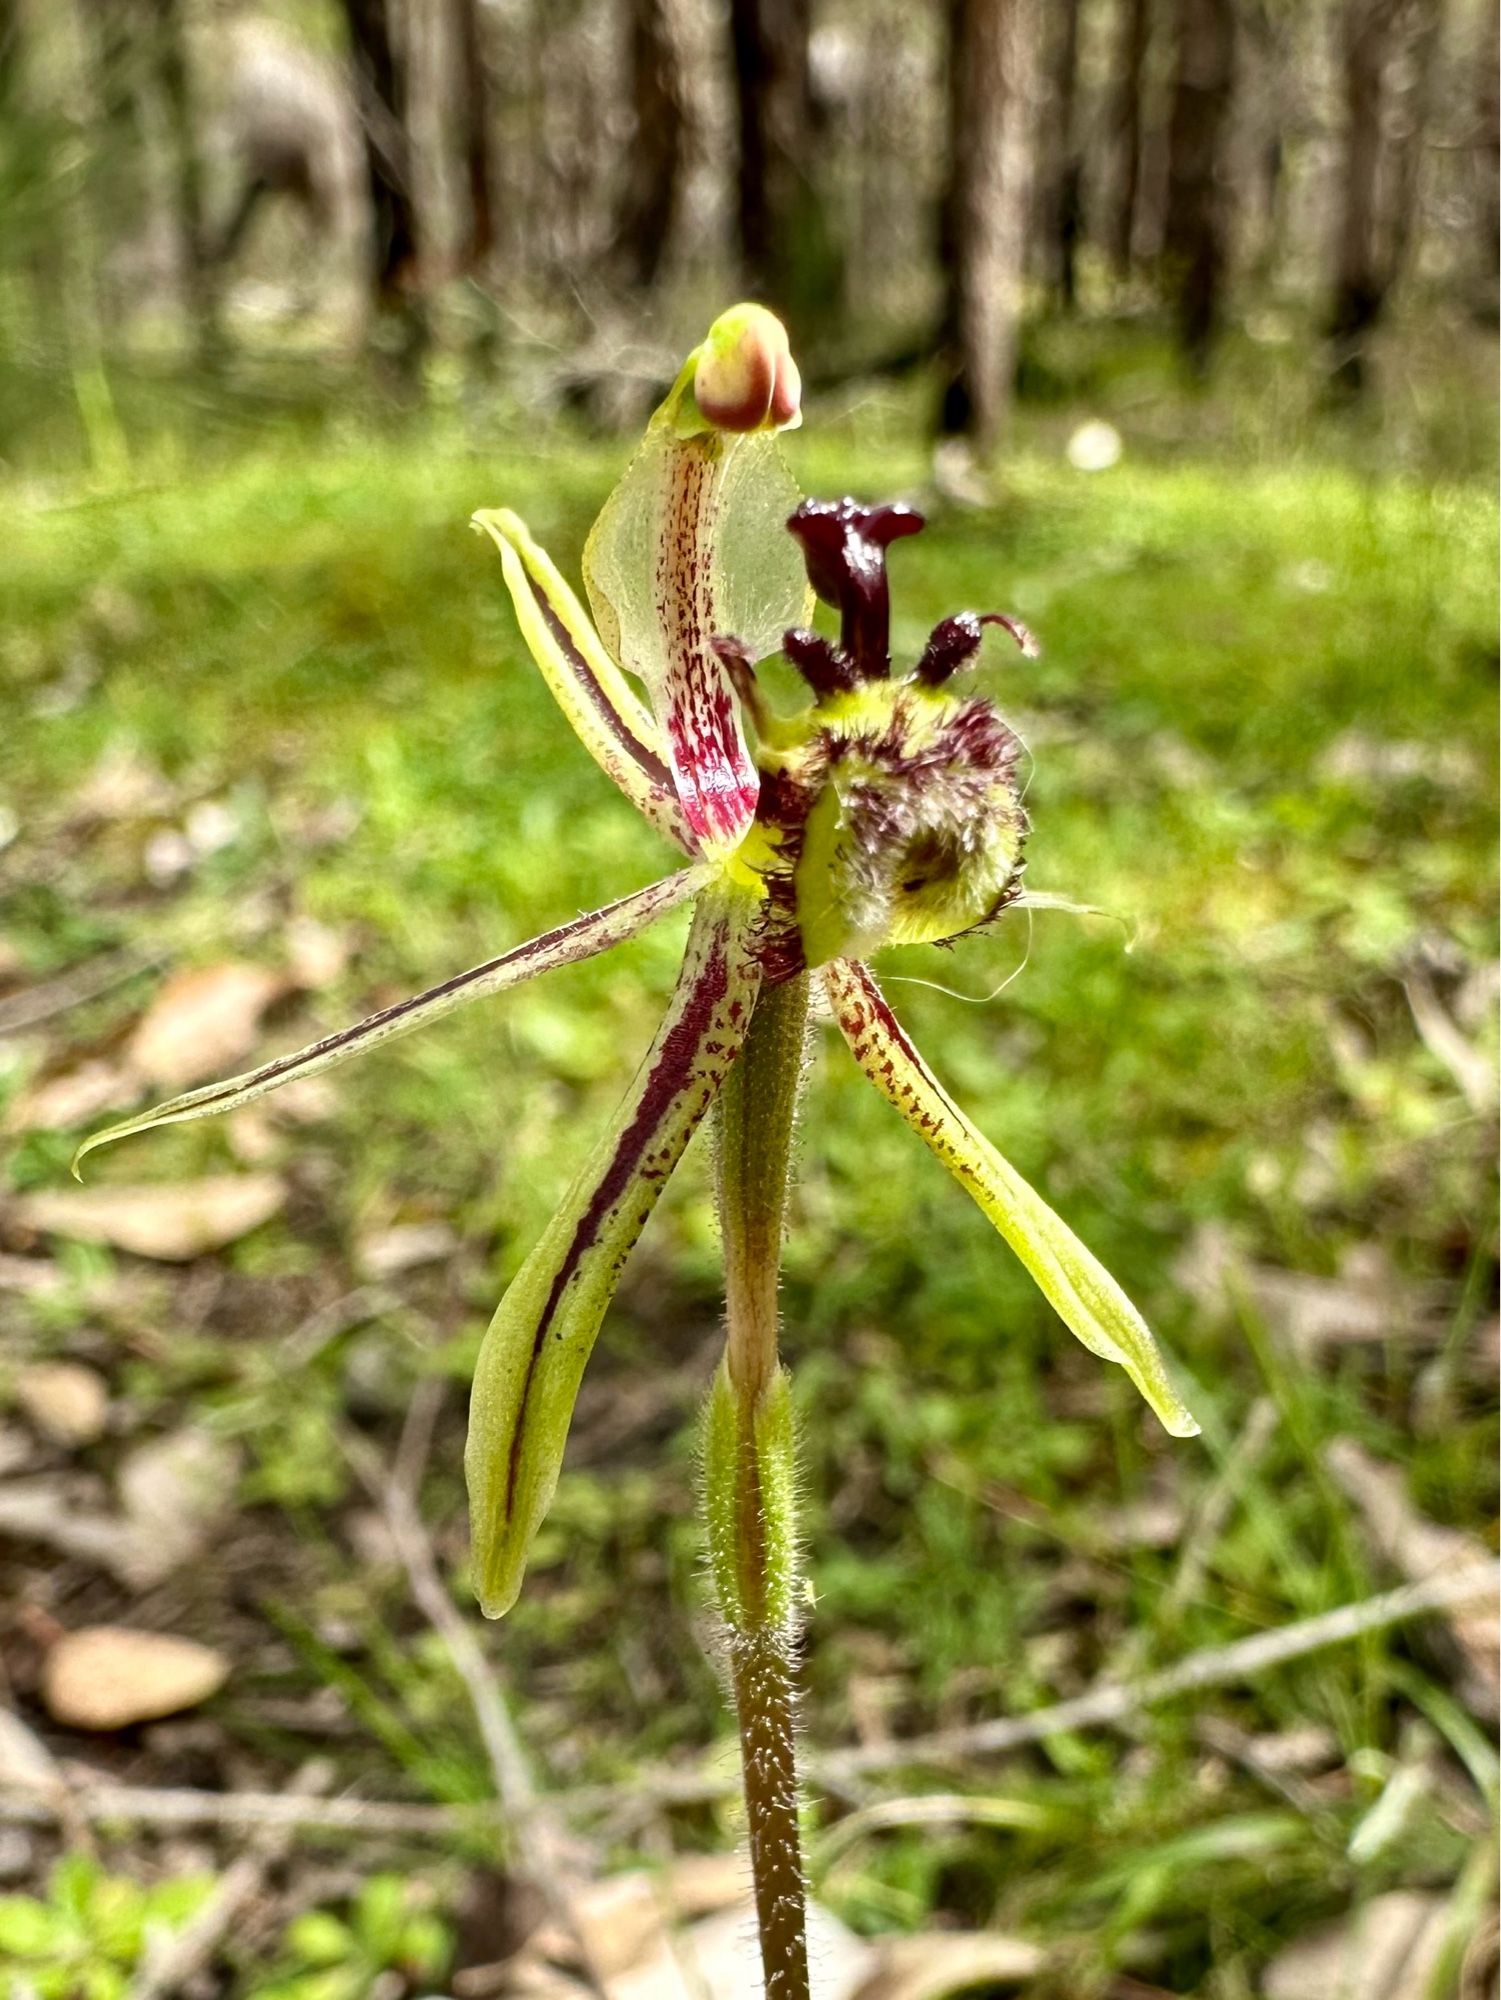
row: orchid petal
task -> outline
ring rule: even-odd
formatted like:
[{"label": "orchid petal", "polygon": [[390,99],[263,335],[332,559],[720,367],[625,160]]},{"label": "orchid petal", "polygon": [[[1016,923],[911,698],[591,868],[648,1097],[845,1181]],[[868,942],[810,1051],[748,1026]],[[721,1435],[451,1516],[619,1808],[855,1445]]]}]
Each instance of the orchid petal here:
[{"label": "orchid petal", "polygon": [[357,1024],[324,1037],[300,1051],[279,1057],[251,1072],[185,1093],[89,1138],[78,1148],[73,1164],[75,1175],[84,1156],[96,1148],[152,1129],[234,1111],[286,1083],[317,1075],[377,1046],[426,1025],[463,1006],[559,967],[592,957],[634,936],[703,885],[704,870],[689,868],[546,933],[414,997],[391,1005]]},{"label": "orchid petal", "polygon": [[701,895],[674,999],[621,1109],[510,1286],[491,1323],[476,1366],[467,1452],[476,1594],[486,1615],[498,1618],[519,1593],[529,1546],[552,1500],[579,1381],[623,1265],[692,1133],[712,1103],[742,1044],[761,976],[748,944],[760,903],[756,892],[725,883]]},{"label": "orchid petal", "polygon": [[661,731],[604,647],[574,592],[516,514],[504,509],[477,511],[472,524],[495,540],[522,634],[555,699],[596,762],[651,823],[689,853],[697,852],[698,844],[686,821],[666,759]]},{"label": "orchid petal", "polygon": [[742,733],[729,675],[710,645],[716,634],[734,633],[754,660],[773,652],[785,627],[804,622],[812,604],[798,552],[783,527],[799,496],[773,431],[728,433],[701,426],[685,434],[680,388],[654,415],[642,444],[596,520],[584,553],[585,583],[605,646],[622,666],[641,677],[666,736],[667,756],[686,818],[705,854],[724,855],[736,846],[754,819],[760,783]]},{"label": "orchid petal", "polygon": [[965,1117],[936,1080],[892,1013],[869,970],[858,962],[840,959],[825,968],[825,981],[833,1012],[862,1070],[966,1189],[1011,1246],[1050,1303],[1080,1341],[1094,1353],[1123,1367],[1172,1436],[1195,1436],[1200,1427],[1178,1397],[1148,1327],[1112,1277],[1051,1208]]}]

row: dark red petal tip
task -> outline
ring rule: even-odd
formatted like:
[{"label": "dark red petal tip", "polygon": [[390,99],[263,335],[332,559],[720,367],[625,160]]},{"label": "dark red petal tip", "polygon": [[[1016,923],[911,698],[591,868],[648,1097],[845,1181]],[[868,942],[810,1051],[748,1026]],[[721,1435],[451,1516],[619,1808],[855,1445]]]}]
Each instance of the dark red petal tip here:
[{"label": "dark red petal tip", "polygon": [[783,640],[783,654],[799,672],[819,699],[833,694],[849,691],[859,685],[861,677],[853,664],[833,641],[806,629],[797,628],[785,632]]},{"label": "dark red petal tip", "polygon": [[933,629],[926,648],[915,669],[915,677],[926,685],[938,686],[973,661],[978,652],[986,625],[996,625],[1007,631],[1026,657],[1037,657],[1040,650],[1028,627],[1007,614],[994,613],[978,614],[966,610],[943,620]]}]

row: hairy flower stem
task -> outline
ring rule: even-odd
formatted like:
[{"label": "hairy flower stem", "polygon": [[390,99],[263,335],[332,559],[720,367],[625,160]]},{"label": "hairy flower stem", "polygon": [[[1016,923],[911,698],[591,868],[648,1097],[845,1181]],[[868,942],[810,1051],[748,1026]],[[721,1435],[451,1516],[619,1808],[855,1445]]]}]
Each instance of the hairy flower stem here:
[{"label": "hairy flower stem", "polygon": [[710,1402],[706,1429],[705,1476],[711,1560],[726,1626],[741,1745],[749,1839],[767,2000],[807,2000],[809,1985],[793,1727],[797,1602],[794,1443],[786,1377],[778,1366],[778,1282],[796,1106],[802,1078],[808,1009],[806,976],[761,992],[740,1059],[726,1081],[718,1108],[718,1195],[727,1273],[727,1344],[724,1364]]}]

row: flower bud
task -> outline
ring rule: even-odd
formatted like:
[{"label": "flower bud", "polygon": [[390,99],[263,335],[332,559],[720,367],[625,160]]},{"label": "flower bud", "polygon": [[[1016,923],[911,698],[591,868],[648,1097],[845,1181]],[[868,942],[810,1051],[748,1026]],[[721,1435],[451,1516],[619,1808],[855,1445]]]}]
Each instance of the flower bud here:
[{"label": "flower bud", "polygon": [[693,379],[694,396],[701,415],[711,426],[736,433],[793,427],[800,422],[801,377],[791,354],[786,330],[773,313],[756,304],[744,304],[728,310],[714,322],[699,351]]}]

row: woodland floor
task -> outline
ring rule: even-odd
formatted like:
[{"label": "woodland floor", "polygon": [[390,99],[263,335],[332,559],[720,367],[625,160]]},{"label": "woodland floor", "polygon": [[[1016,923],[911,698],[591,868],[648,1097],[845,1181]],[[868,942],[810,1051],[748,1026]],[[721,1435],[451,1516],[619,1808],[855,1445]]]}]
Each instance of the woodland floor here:
[{"label": "woodland floor", "polygon": [[[865,1745],[877,1767],[823,1778],[809,1822],[814,1893],[855,1934],[983,1932],[1021,1955],[981,1966],[981,1987],[1056,1999],[1334,1995],[1339,1975],[1310,1954],[1328,1925],[1363,2000],[1487,1992],[1495,1864],[1494,1650],[1472,1615],[1407,1622],[1006,1754],[904,1755],[902,1739],[1030,1710],[1357,1602],[1495,1549],[1495,517],[1486,401],[1395,384],[1372,416],[1304,423],[1245,362],[1249,386],[1197,411],[1117,376],[1026,411],[999,505],[947,508],[893,560],[898,658],[957,607],[1014,609],[1044,641],[1036,664],[995,649],[982,676],[1031,749],[1029,882],[1119,916],[1021,915],[950,953],[890,953],[890,994],[951,1089],[1123,1280],[1172,1353],[1205,1435],[1173,1444],[1117,1375],[1071,1343],[978,1214],[825,1037],[813,1067],[783,1302],[802,1419],[810,1609],[803,1718],[808,1756]],[[516,1611],[485,1628],[469,1608],[461,1467],[466,1380],[491,1309],[646,1045],[673,979],[681,922],[219,1124],[180,1126],[91,1161],[81,1195],[66,1172],[77,1134],[111,1111],[298,1043],[652,878],[670,859],[578,748],[524,654],[475,506],[513,504],[569,570],[621,449],[494,419],[477,444],[450,421],[365,443],[230,434],[194,461],[160,439],[114,482],[12,472],[0,587],[0,1118],[0,1663],[25,1734],[0,1751],[0,1967],[0,1995],[143,1994],[142,1927],[170,1931],[234,1865],[240,1902],[175,1990],[305,2000],[521,1990],[505,1961],[536,1915],[517,1879],[566,1822],[583,1876],[654,1868],[701,1910],[721,1895],[673,1859],[734,1852],[729,1733],[693,1521],[693,1424],[717,1348],[718,1284],[704,1145],[695,1146],[632,1261],[585,1381],[564,1479]],[[181,1635],[220,1655],[223,1689],[185,1715],[113,1733],[64,1729],[43,1702],[44,1660],[62,1630],[104,1625]],[[311,1790],[451,1813],[301,1833],[281,1852],[253,1830],[90,1817],[101,1782],[225,1795]],[[791,441],[807,488],[923,496],[926,471],[909,405],[875,393]],[[429,1556],[518,1733],[546,1810],[496,1831],[494,1769],[453,1651],[412,1588]],[[1125,434],[1122,463],[1089,476],[1065,459],[1074,424],[1103,413]],[[13,1779],[50,1752],[75,1790],[59,1827]],[[1410,1926],[1409,1984],[1377,1982],[1379,1923]],[[44,1363],[93,1373],[71,1406]],[[133,1186],[136,1204],[67,1208]]]}]

